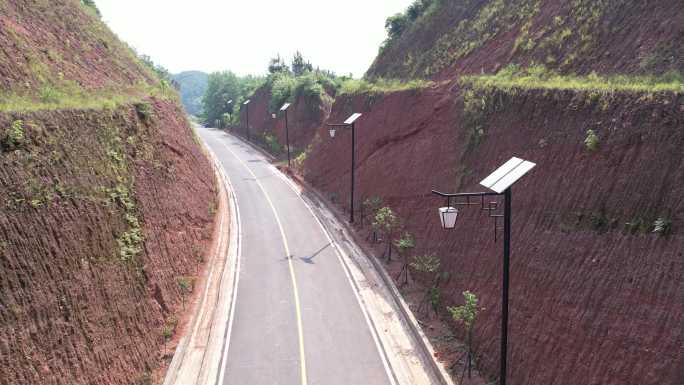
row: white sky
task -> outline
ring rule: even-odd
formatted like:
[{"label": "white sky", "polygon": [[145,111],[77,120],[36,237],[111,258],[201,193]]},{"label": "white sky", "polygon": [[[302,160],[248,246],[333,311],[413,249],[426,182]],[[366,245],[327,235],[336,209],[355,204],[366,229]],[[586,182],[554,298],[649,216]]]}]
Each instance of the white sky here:
[{"label": "white sky", "polygon": [[266,0],[95,0],[106,22],[115,33],[141,53],[151,56],[154,61],[175,73],[186,70],[200,70],[204,71],[231,70],[239,75],[264,74],[267,70],[268,60],[279,52],[289,62],[293,53],[298,50],[315,66],[334,71],[340,75],[352,73],[356,77],[361,77],[375,58],[380,44],[386,37],[384,26],[386,18],[405,9],[413,0],[294,0],[288,1]]}]

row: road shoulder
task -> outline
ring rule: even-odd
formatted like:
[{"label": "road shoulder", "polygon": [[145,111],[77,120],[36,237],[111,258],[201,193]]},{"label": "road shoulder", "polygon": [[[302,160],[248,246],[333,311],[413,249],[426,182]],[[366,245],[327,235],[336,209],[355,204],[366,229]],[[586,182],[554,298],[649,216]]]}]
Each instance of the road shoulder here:
[{"label": "road shoulder", "polygon": [[232,309],[233,300],[239,266],[239,224],[237,204],[229,181],[216,157],[205,144],[205,151],[213,164],[219,187],[219,202],[217,212],[217,222],[210,250],[202,296],[193,309],[187,310],[193,316],[185,335],[181,338],[165,376],[163,385],[202,385],[215,384],[219,377]]}]

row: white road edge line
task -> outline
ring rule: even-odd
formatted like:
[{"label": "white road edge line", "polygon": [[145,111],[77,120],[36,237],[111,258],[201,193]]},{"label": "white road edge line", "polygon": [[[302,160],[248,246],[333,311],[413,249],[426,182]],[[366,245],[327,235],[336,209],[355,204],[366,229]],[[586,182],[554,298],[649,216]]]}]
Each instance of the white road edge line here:
[{"label": "white road edge line", "polygon": [[[280,231],[288,262],[292,281],[295,303],[295,309],[297,317],[297,325],[299,337],[300,365],[301,385],[308,385],[307,377],[303,333],[303,329],[300,303],[297,284],[289,247],[282,223],[275,207],[269,195],[254,173],[242,159],[238,157],[232,149],[224,142],[220,141],[248,172],[253,176],[256,183],[262,191],[270,206],[273,212]],[[232,312],[231,314],[231,329],[232,327]],[[228,343],[226,343],[226,354]]]},{"label": "white road edge line", "polygon": [[385,350],[381,342],[375,326],[368,313],[365,302],[360,296],[358,286],[352,277],[348,267],[344,261],[345,256],[349,259],[333,238],[310,206],[303,197],[301,193],[293,181],[288,178],[274,166],[270,165],[276,175],[283,179],[307,208],[313,217],[321,228],[334,249],[345,274],[363,314],[374,341],[382,362],[387,375],[392,385],[397,385],[397,381],[389,363]]}]

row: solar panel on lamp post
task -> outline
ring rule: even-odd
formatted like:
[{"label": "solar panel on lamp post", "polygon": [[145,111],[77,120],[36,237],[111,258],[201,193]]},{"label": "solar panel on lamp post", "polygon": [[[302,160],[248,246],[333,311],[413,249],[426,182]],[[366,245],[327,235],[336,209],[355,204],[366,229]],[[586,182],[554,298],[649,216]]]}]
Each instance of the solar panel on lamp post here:
[{"label": "solar panel on lamp post", "polygon": [[[479,183],[494,192],[460,193],[443,193],[432,189],[432,193],[447,198],[447,206],[439,208],[440,219],[443,229],[454,229],[459,211],[454,206],[462,205],[466,206],[481,204],[481,210],[488,211],[489,216],[494,218],[494,234],[496,239],[498,218],[503,218],[504,226],[503,262],[502,285],[502,307],[500,359],[500,385],[506,385],[508,330],[510,245],[511,239],[511,203],[512,197],[511,186],[536,166],[536,164],[519,158],[513,157]],[[503,214],[493,214],[498,208],[498,202],[489,202],[485,205],[485,196],[503,196],[504,206]],[[456,202],[452,205],[452,199],[456,199],[465,198],[467,202]],[[480,202],[471,203],[471,198],[480,198]]]},{"label": "solar panel on lamp post", "polygon": [[351,169],[350,214],[350,223],[354,223],[354,198],[355,176],[355,123],[358,118],[363,115],[360,113],[353,113],[344,123],[340,124],[328,124],[330,137],[334,139],[337,128],[351,128],[352,135],[351,162]]}]

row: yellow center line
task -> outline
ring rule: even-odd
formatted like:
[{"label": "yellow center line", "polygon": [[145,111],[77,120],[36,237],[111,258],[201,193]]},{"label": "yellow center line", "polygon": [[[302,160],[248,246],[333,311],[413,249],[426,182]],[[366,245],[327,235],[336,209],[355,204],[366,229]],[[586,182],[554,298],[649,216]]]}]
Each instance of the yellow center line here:
[{"label": "yellow center line", "polygon": [[252,176],[263,193],[273,212],[276,219],[284,246],[288,263],[291,278],[293,286],[293,290],[297,323],[299,345],[300,363],[301,385],[308,385],[307,377],[305,356],[303,330],[301,307],[298,292],[298,286],[289,247],[282,223],[274,204],[269,195],[254,173],[242,159],[238,157],[232,149],[225,143],[220,141]]}]

